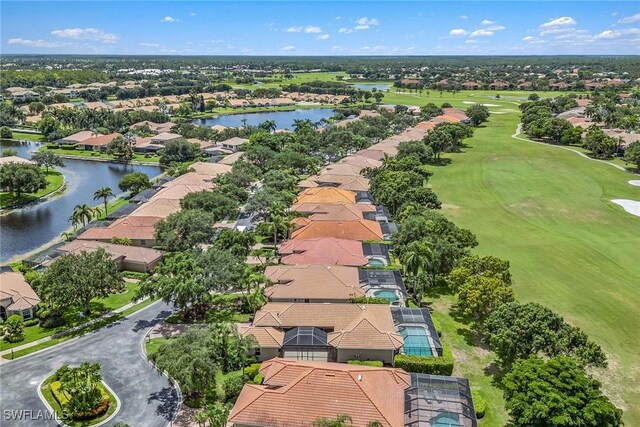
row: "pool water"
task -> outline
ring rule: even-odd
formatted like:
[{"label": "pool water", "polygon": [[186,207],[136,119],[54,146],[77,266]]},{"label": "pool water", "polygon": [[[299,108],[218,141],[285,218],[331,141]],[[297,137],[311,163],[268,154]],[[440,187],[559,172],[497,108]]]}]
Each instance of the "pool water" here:
[{"label": "pool water", "polygon": [[453,413],[445,412],[447,413],[442,413],[432,418],[430,423],[432,427],[459,427],[461,426],[458,415]]},{"label": "pool water", "polygon": [[428,356],[432,356],[433,352],[429,341],[426,329],[421,327],[404,326],[400,328],[399,332],[403,338],[404,344],[404,352],[409,355]]},{"label": "pool water", "polygon": [[371,266],[385,266],[385,264],[382,260],[374,258],[370,259],[369,258],[368,265]]},{"label": "pool water", "polygon": [[383,298],[389,300],[390,302],[394,302],[398,300],[398,296],[394,290],[380,290],[374,292],[374,296],[379,298]]}]

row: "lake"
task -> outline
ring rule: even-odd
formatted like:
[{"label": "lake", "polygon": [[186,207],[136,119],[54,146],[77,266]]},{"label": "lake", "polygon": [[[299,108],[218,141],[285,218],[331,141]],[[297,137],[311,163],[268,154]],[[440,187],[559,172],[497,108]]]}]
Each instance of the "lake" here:
[{"label": "lake", "polygon": [[315,123],[323,119],[331,117],[335,114],[332,108],[311,108],[309,109],[298,109],[290,111],[276,111],[249,113],[231,114],[220,115],[215,117],[194,120],[193,124],[205,126],[221,125],[227,127],[241,127],[245,124],[255,126],[268,120],[274,120],[276,124],[276,129],[292,129],[294,120],[303,120],[308,119]]},{"label": "lake", "polygon": [[[66,191],[61,196],[35,204],[25,208],[16,210],[0,217],[0,262],[4,262],[13,257],[33,250],[57,237],[71,226],[68,220],[75,205],[82,204],[97,205],[102,204],[102,200],[94,201],[92,196],[96,190],[103,187],[110,187],[115,194],[120,194],[118,183],[121,177],[127,173],[136,171],[147,173],[151,178],[161,174],[161,169],[156,166],[124,165],[112,163],[70,159],[63,159],[65,168],[56,168],[64,174],[67,185]],[[0,149],[11,148],[17,151],[19,156],[25,158],[30,158],[31,152],[37,150],[39,144],[32,142],[23,144],[12,141],[2,140],[0,144]]]},{"label": "lake", "polygon": [[370,91],[373,89],[375,89],[379,91],[384,91],[388,90],[391,86],[391,84],[378,83],[356,83],[358,84],[353,84],[354,87],[361,90],[365,90]]}]

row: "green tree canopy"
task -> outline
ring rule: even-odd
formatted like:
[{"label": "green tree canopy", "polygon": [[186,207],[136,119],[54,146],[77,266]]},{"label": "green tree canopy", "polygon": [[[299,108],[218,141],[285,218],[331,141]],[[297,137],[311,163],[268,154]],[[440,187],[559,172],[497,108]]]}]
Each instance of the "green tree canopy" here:
[{"label": "green tree canopy", "polygon": [[458,264],[451,272],[448,277],[449,282],[453,289],[459,289],[466,281],[469,277],[474,276],[495,277],[510,285],[511,283],[511,275],[509,271],[510,265],[508,261],[492,256],[481,256],[474,254],[463,257]]},{"label": "green tree canopy", "polygon": [[219,221],[223,219],[227,216],[237,216],[239,205],[237,201],[227,196],[220,191],[214,188],[213,190],[209,191],[196,192],[187,194],[180,202],[181,208],[189,210],[198,209],[213,215],[214,221]]},{"label": "green tree canopy", "polygon": [[474,126],[478,126],[484,122],[489,118],[490,114],[488,107],[480,104],[474,104],[467,109],[466,113],[469,118]]},{"label": "green tree canopy", "polygon": [[480,325],[492,312],[502,305],[511,302],[515,300],[513,289],[506,284],[501,280],[494,277],[470,276],[459,289],[458,294],[458,306],[463,313],[471,318]]},{"label": "green tree canopy", "polygon": [[184,139],[178,139],[165,142],[164,146],[160,151],[160,164],[165,165],[170,165],[174,163],[179,163],[196,160],[202,154],[202,150],[198,144],[191,143]]},{"label": "green tree canopy", "polygon": [[23,193],[34,193],[47,187],[46,177],[43,171],[36,165],[10,162],[0,165],[0,188],[13,193],[19,198]]},{"label": "green tree canopy", "polygon": [[132,193],[132,194],[136,194],[150,187],[150,181],[148,175],[142,172],[133,172],[123,176],[120,180],[118,185],[121,191],[128,191]]},{"label": "green tree canopy", "polygon": [[173,251],[182,251],[194,248],[201,244],[211,243],[215,234],[215,228],[213,227],[215,219],[213,214],[199,209],[192,210],[186,209],[174,213],[155,224],[155,235],[156,245],[166,250]]},{"label": "green tree canopy", "polygon": [[32,155],[31,160],[40,166],[44,166],[48,173],[49,168],[56,166],[64,167],[64,163],[61,157],[52,152],[48,151],[37,151]]}]

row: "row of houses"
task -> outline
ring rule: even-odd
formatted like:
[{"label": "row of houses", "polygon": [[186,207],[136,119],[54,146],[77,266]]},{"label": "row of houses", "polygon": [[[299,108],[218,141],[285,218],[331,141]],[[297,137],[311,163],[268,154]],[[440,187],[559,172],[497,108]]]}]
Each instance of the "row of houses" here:
[{"label": "row of houses", "polygon": [[[305,215],[294,219],[292,237],[279,245],[280,264],[266,267],[265,274],[272,284],[264,289],[269,302],[258,311],[251,323],[237,325],[241,335],[254,337],[255,347],[252,352],[262,363],[260,372],[264,378],[262,384],[245,385],[229,416],[228,425],[238,427],[312,425],[320,417],[334,419],[339,414],[349,414],[354,426],[365,427],[376,421],[382,426],[428,426],[450,425],[475,427],[477,423],[468,381],[460,378],[410,373],[392,367],[397,354],[442,358],[442,346],[428,309],[405,307],[406,293],[400,271],[378,268],[391,264],[388,241],[395,228],[385,207],[375,205],[368,191],[369,181],[359,174],[366,167],[380,167],[385,156],[395,156],[399,142],[418,139],[429,130],[415,127],[324,167],[319,173],[300,182],[300,192],[291,210]],[[346,363],[350,361],[381,361],[385,367],[366,367]],[[387,302],[381,304],[359,303],[366,296]]]},{"label": "row of houses", "polygon": [[586,107],[590,102],[590,100],[577,100],[580,101],[578,107],[568,110],[558,114],[557,117],[567,120],[572,126],[581,128],[585,130],[594,125],[600,127],[606,135],[615,139],[618,145],[618,155],[624,154],[624,150],[632,143],[640,141],[640,133],[617,128],[611,128],[607,127],[602,123],[596,122],[586,115]]}]

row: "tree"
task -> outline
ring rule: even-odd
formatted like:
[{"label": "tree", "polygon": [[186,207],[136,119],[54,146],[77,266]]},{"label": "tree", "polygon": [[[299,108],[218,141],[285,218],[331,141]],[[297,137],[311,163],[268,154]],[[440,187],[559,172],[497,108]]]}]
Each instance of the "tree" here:
[{"label": "tree", "polygon": [[72,213],[71,218],[72,222],[76,224],[81,223],[84,227],[88,223],[93,219],[94,213],[93,209],[87,204],[81,205],[76,205]]},{"label": "tree", "polygon": [[616,149],[616,144],[612,138],[605,134],[603,130],[594,125],[592,125],[587,131],[586,135],[583,142],[583,147],[591,151],[592,156],[599,159],[604,159],[612,157]]},{"label": "tree", "polygon": [[474,104],[467,109],[466,112],[467,115],[471,121],[472,125],[478,126],[484,122],[489,118],[490,114],[489,110],[486,106],[479,104]]},{"label": "tree", "polygon": [[102,378],[100,374],[100,364],[96,363],[83,362],[80,366],[74,368],[64,365],[57,370],[55,374],[56,379],[60,382],[60,388],[68,397],[68,401],[65,406],[73,415],[77,417],[92,411],[99,405],[103,398],[100,386]]},{"label": "tree", "polygon": [[104,207],[104,214],[106,219],[107,211],[107,202],[108,198],[116,196],[114,194],[110,187],[104,187],[94,192],[93,200],[103,199]]},{"label": "tree", "polygon": [[325,418],[319,418],[314,421],[313,426],[316,427],[349,427],[353,425],[351,416],[344,414],[338,414],[335,419]]},{"label": "tree", "polygon": [[1,126],[0,129],[0,138],[5,139],[11,139],[13,138],[13,134],[11,130],[8,126]]},{"label": "tree", "polygon": [[509,368],[517,359],[525,359],[532,355],[551,357],[559,355],[573,356],[582,363],[599,366],[606,366],[606,357],[601,348],[591,341],[582,337],[582,331],[566,323],[563,318],[546,307],[535,303],[520,304],[513,302],[498,307],[484,323],[485,338],[498,357],[502,367]]},{"label": "tree", "polygon": [[127,138],[120,136],[118,136],[111,141],[105,148],[105,153],[112,155],[118,159],[118,160],[127,164],[132,160],[134,156],[133,144],[134,138]]},{"label": "tree", "polygon": [[408,277],[408,282],[412,284],[413,291],[418,302],[422,301],[422,293],[425,287],[431,283],[435,272],[432,267],[434,255],[427,240],[422,241],[415,241],[408,244],[402,253],[401,260],[404,267],[404,272]]},{"label": "tree", "polygon": [[626,148],[624,152],[624,158],[625,162],[635,164],[636,166],[636,170],[640,173],[640,141],[635,141]]},{"label": "tree", "polygon": [[509,271],[510,266],[509,262],[493,256],[486,256],[482,257],[474,254],[466,256],[460,260],[458,264],[451,272],[448,277],[449,283],[454,290],[458,289],[472,276],[494,277],[501,280],[506,284],[511,285],[511,275]]},{"label": "tree", "polygon": [[48,174],[49,168],[56,166],[64,167],[64,163],[61,157],[52,152],[48,151],[37,151],[32,155],[31,160],[35,162],[40,166],[44,166]]},{"label": "tree", "polygon": [[531,93],[528,97],[527,99],[530,101],[537,101],[541,98],[540,97],[537,93]]},{"label": "tree", "polygon": [[463,313],[471,318],[480,325],[493,311],[502,305],[514,301],[514,290],[501,280],[493,277],[471,276],[460,288],[458,292],[458,306]]},{"label": "tree", "polygon": [[423,139],[424,143],[431,149],[434,154],[436,159],[440,159],[441,153],[448,151],[452,148],[454,144],[454,140],[450,134],[440,127],[440,129],[434,128],[431,132],[427,133]]},{"label": "tree", "polygon": [[47,187],[47,183],[44,172],[36,165],[11,162],[0,165],[0,188],[13,193],[19,198],[24,193],[34,193]]},{"label": "tree", "polygon": [[180,201],[180,204],[183,209],[199,209],[205,212],[212,214],[214,221],[219,221],[228,216],[237,216],[239,203],[235,200],[227,196],[219,190],[215,189],[212,191],[208,191],[196,192],[188,194]]},{"label": "tree", "polygon": [[6,321],[4,325],[5,331],[5,340],[9,342],[18,342],[24,340],[24,322],[22,316],[17,314],[12,314]]},{"label": "tree", "polygon": [[225,427],[227,422],[228,417],[232,406],[230,403],[224,403],[216,401],[209,405],[207,405],[205,409],[206,419],[209,423],[209,427]]},{"label": "tree", "polygon": [[91,314],[91,300],[95,298],[103,298],[114,292],[121,291],[124,287],[124,281],[117,267],[117,263],[102,247],[94,252],[82,252],[78,254],[66,254],[59,257],[46,269],[42,276],[39,293],[46,303],[55,309],[64,310],[70,308],[78,308],[83,310],[86,315]]},{"label": "tree", "polygon": [[589,427],[617,427],[622,425],[622,411],[614,406],[607,397],[602,394],[600,383],[589,376],[573,359],[561,356],[545,361],[534,357],[516,362],[510,372],[506,374],[502,382],[506,401],[506,406],[515,427],[525,426],[556,427],[582,426]]},{"label": "tree", "polygon": [[202,153],[201,147],[197,144],[188,142],[186,139],[178,139],[172,140],[166,142],[160,152],[160,165],[170,165],[174,163],[179,163],[196,160]]},{"label": "tree", "polygon": [[273,240],[274,248],[277,244],[278,234],[282,232],[285,233],[288,231],[290,222],[285,216],[276,214],[271,214],[268,221],[263,222],[264,226],[263,227],[266,233],[269,233],[273,235]]},{"label": "tree", "polygon": [[256,213],[267,216],[276,210],[275,207],[280,206],[289,206],[293,201],[296,195],[292,192],[286,191],[277,191],[268,187],[256,192],[253,196],[252,195],[249,199],[245,208],[246,211],[252,213]]},{"label": "tree", "polygon": [[197,209],[193,210],[187,209],[172,214],[155,224],[155,235],[156,245],[166,250],[173,251],[182,251],[197,247],[202,244],[212,243],[215,232],[214,224],[215,220],[213,214]]},{"label": "tree", "polygon": [[142,172],[133,172],[123,176],[120,180],[118,185],[120,189],[125,192],[128,191],[132,194],[136,194],[150,187],[150,181],[148,175]]}]

